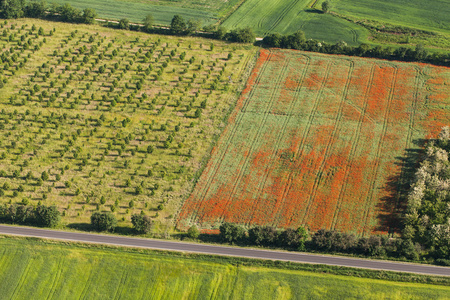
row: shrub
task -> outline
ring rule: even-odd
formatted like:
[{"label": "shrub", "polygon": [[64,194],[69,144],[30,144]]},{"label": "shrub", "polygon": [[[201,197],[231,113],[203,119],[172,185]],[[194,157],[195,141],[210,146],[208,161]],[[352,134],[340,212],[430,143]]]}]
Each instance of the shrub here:
[{"label": "shrub", "polygon": [[35,213],[36,219],[36,223],[41,226],[50,227],[56,227],[60,221],[61,215],[56,206],[46,206],[40,205],[36,207]]},{"label": "shrub", "polygon": [[131,221],[136,232],[141,233],[146,233],[150,232],[152,226],[152,222],[149,216],[140,214],[133,214],[131,217]]},{"label": "shrub", "polygon": [[102,213],[98,212],[94,212],[91,216],[91,225],[98,231],[114,231],[114,230],[117,225],[117,220],[114,215],[110,212],[106,212]]},{"label": "shrub", "polygon": [[190,227],[187,232],[188,237],[195,239],[197,239],[200,234],[200,232],[197,226],[195,225],[194,225]]},{"label": "shrub", "polygon": [[231,244],[237,242],[242,242],[246,236],[246,232],[244,228],[238,225],[231,223],[226,222],[221,225],[219,229],[220,231],[220,237],[222,241],[227,242]]},{"label": "shrub", "polygon": [[278,233],[276,229],[272,227],[268,226],[263,227],[259,226],[258,226],[251,228],[248,233],[250,243],[254,244],[259,245],[269,246],[274,245],[278,238]]}]

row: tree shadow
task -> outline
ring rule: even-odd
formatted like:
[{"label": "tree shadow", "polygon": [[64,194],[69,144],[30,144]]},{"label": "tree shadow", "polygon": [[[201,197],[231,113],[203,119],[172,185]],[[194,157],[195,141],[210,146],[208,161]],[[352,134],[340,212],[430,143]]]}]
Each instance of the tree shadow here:
[{"label": "tree shadow", "polygon": [[307,13],[323,14],[325,13],[321,10],[315,9],[309,8],[311,9],[307,9],[303,10]]},{"label": "tree shadow", "polygon": [[73,229],[81,231],[88,232],[94,231],[92,225],[88,223],[72,223],[65,226],[68,228]]},{"label": "tree shadow", "polygon": [[[384,190],[388,192],[388,196],[383,197],[377,205],[377,210],[380,212],[377,217],[378,219],[378,226],[374,229],[377,231],[381,231],[388,232],[389,235],[400,232],[402,229],[402,217],[407,205],[407,198],[415,173],[424,153],[423,148],[405,149],[405,156],[396,157],[395,165],[400,166],[400,172],[389,177],[388,178]],[[427,140],[413,140],[413,144],[420,146],[424,146]]]},{"label": "tree shadow", "polygon": [[[74,223],[66,225],[66,227],[72,229],[85,232],[91,232],[106,233],[106,231],[104,232],[99,232],[95,230],[93,226],[89,223]],[[135,231],[131,227],[123,226],[117,226],[113,232],[113,233],[123,235],[131,236],[136,235]]]}]

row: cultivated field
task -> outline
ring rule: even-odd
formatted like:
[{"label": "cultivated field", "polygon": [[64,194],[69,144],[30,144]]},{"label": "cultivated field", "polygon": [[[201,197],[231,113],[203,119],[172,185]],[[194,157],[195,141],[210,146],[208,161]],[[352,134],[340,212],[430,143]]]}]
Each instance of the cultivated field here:
[{"label": "cultivated field", "polygon": [[34,204],[57,205],[64,214],[63,223],[68,224],[88,222],[91,214],[96,209],[112,211],[129,227],[129,216],[142,210],[156,219],[155,231],[164,230],[158,224],[171,227],[181,201],[187,197],[208,156],[213,142],[225,125],[224,119],[237,99],[237,89],[244,84],[244,68],[254,56],[255,49],[203,39],[169,37],[110,30],[100,27],[55,23],[26,19],[2,23],[0,30],[0,80],[7,81],[0,90],[0,205],[19,202]]},{"label": "cultivated field", "polygon": [[[72,6],[80,9],[91,8],[95,9],[98,14],[101,18],[119,19],[126,18],[133,22],[141,22],[147,14],[151,14],[154,18],[155,24],[162,25],[170,25],[172,19],[174,15],[180,15],[187,20],[201,20],[203,25],[207,25],[218,22],[220,18],[232,11],[241,0],[201,0],[193,2],[189,1],[153,0],[98,0],[94,1],[86,0],[73,0],[69,2]],[[63,4],[68,2],[65,0],[55,0],[54,3]]]},{"label": "cultivated field", "polygon": [[340,14],[357,17],[361,19],[365,19],[374,20],[391,24],[405,26],[427,30],[442,32],[450,34],[450,21],[449,23],[450,7],[449,2],[445,0],[429,0],[425,1],[417,0],[411,0],[406,3],[402,0],[338,0],[332,2],[333,10]]},{"label": "cultivated field", "polygon": [[54,244],[22,239],[0,238],[0,258],[0,299],[130,299],[291,299],[341,299],[346,298],[379,299],[391,298],[406,299],[444,299],[450,292],[450,288],[446,286],[396,282],[273,268],[261,267],[238,266],[234,264],[148,251],[142,252],[126,250],[89,248],[72,245]]},{"label": "cultivated field", "polygon": [[308,0],[279,0],[275,1],[271,0],[247,0],[228,18],[224,21],[223,26],[229,29],[248,26],[252,28],[258,36],[264,36],[275,32],[285,34],[290,34],[300,30],[304,31],[307,38],[311,38],[331,42],[345,41],[351,45],[356,45],[367,39],[368,31],[361,27],[350,22],[328,15],[319,13],[309,7],[312,1]]},{"label": "cultivated field", "polygon": [[260,57],[225,131],[193,193],[185,203],[179,217],[179,228],[186,228],[196,223],[205,228],[217,228],[221,222],[226,221],[249,225],[255,224],[295,228],[303,224],[313,230],[325,228],[364,234],[389,231],[391,214],[395,212],[399,204],[398,189],[407,178],[405,171],[410,165],[402,166],[406,159],[418,159],[412,155],[420,146],[422,139],[435,135],[450,119],[450,72],[448,68],[417,64],[409,64],[370,59],[316,54],[296,51],[261,50]]}]

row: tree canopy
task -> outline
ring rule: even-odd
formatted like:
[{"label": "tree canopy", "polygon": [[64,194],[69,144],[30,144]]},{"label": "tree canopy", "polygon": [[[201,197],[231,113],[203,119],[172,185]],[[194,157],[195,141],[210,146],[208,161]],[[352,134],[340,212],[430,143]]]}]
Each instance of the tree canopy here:
[{"label": "tree canopy", "polygon": [[91,216],[91,223],[94,228],[98,231],[114,231],[114,230],[117,225],[117,220],[114,215],[110,212],[94,212]]},{"label": "tree canopy", "polygon": [[183,18],[179,15],[174,15],[171,22],[170,29],[173,34],[178,35],[184,34],[184,33],[186,30],[186,23]]}]

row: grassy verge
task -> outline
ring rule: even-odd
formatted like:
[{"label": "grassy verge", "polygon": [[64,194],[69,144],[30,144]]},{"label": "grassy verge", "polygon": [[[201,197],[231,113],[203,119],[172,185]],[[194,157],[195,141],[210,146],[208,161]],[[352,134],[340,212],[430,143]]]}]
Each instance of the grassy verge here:
[{"label": "grassy verge", "polygon": [[[344,268],[274,262],[154,251],[138,249],[127,249],[104,246],[67,243],[35,239],[1,237],[0,242],[2,252],[0,256],[0,291],[3,297],[10,299],[36,298],[116,298],[136,299],[144,297],[177,299],[182,298],[195,299],[216,298],[250,299],[265,298],[282,299],[301,298],[316,299],[325,298],[371,298],[382,299],[387,298],[444,299],[450,290],[448,278],[385,272],[369,271]],[[392,282],[397,280],[410,282]]]}]

